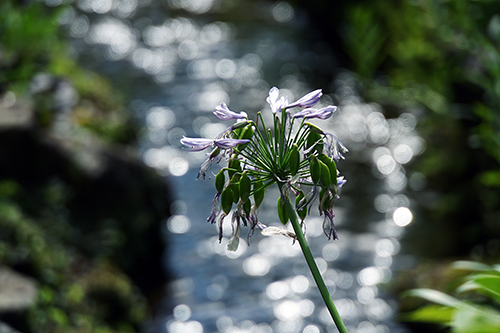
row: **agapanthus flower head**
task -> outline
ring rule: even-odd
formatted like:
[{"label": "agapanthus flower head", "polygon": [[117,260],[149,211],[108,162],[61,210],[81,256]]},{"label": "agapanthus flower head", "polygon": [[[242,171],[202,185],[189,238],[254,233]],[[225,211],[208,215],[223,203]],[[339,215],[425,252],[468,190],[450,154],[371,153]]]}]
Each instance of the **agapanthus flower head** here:
[{"label": "agapanthus flower head", "polygon": [[[212,147],[212,152],[203,164],[198,177],[204,179],[209,165],[225,160],[227,164],[221,168],[215,177],[215,185],[217,192],[214,198],[212,211],[208,219],[209,223],[218,223],[220,241],[221,240],[224,220],[232,212],[232,233],[228,246],[231,251],[238,247],[241,226],[249,226],[248,239],[256,229],[265,235],[282,235],[294,238],[294,233],[272,226],[267,226],[258,220],[258,211],[264,199],[266,190],[273,185],[278,185],[281,194],[277,204],[278,217],[283,224],[288,224],[290,211],[283,203],[295,200],[295,213],[303,222],[311,210],[312,205],[317,201],[320,214],[325,215],[324,230],[329,240],[338,238],[333,223],[334,216],[333,207],[335,202],[339,197],[339,190],[346,181],[339,173],[336,164],[347,150],[337,137],[306,121],[311,118],[323,120],[330,118],[337,109],[336,105],[316,109],[310,108],[317,104],[322,94],[321,89],[316,90],[289,104],[286,97],[280,97],[278,88],[272,87],[267,98],[273,115],[273,127],[267,127],[259,111],[255,121],[249,120],[245,112],[237,113],[232,111],[223,103],[217,107],[214,113],[220,120],[239,120],[214,139],[182,138],[181,143],[194,151],[200,151]],[[291,115],[287,108],[300,107],[305,109]]]}]

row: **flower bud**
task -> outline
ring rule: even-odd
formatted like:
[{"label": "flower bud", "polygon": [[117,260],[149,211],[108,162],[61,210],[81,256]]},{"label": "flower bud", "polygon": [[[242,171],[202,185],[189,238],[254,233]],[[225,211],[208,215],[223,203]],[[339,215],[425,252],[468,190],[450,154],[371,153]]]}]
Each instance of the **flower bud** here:
[{"label": "flower bud", "polygon": [[247,216],[249,216],[251,212],[251,202],[252,201],[248,200],[243,204],[243,209]]},{"label": "flower bud", "polygon": [[221,148],[217,147],[210,153],[210,157],[208,158],[212,159],[219,155],[220,151],[220,149]]},{"label": "flower bud", "polygon": [[334,203],[334,198],[329,189],[327,188],[323,188],[321,189],[319,199],[320,197],[320,210],[322,211],[326,211],[332,208]]},{"label": "flower bud", "polygon": [[281,195],[278,199],[277,203],[277,207],[278,215],[280,220],[283,225],[286,225],[289,219],[288,215],[286,212],[285,206],[281,201]]},{"label": "flower bud", "polygon": [[302,203],[301,201],[303,200],[305,196],[303,191],[300,190],[298,194],[295,199],[295,205],[297,213],[300,219],[303,220],[306,218],[307,214],[307,208],[305,205],[300,211],[298,208]]},{"label": "flower bud", "polygon": [[320,160],[328,166],[330,173],[331,184],[335,185],[336,187],[337,183],[337,170],[336,166],[335,161],[324,154],[320,154],[318,157],[319,161]]},{"label": "flower bud", "polygon": [[311,131],[321,135],[323,135],[325,134],[322,129],[315,125],[311,123],[307,122],[304,124],[307,125]]},{"label": "flower bud", "polygon": [[239,187],[239,183],[240,175],[236,173],[231,178],[229,187],[230,187],[233,193],[233,202],[237,204],[240,197]]},{"label": "flower bud", "polygon": [[241,171],[241,167],[239,159],[233,158],[234,159],[230,159],[228,163],[228,174],[231,179],[235,173]]},{"label": "flower bud", "polygon": [[327,188],[330,184],[331,183],[330,170],[327,165],[320,160],[318,162],[320,166],[320,180],[323,187]]},{"label": "flower bud", "polygon": [[253,137],[254,131],[254,127],[251,125],[249,125],[244,128],[243,129],[239,136],[239,139],[250,139]]},{"label": "flower bud", "polygon": [[239,194],[243,203],[247,202],[249,198],[251,190],[251,181],[248,175],[248,171],[244,171],[239,181]]},{"label": "flower bud", "polygon": [[[240,130],[242,131],[239,134],[239,139],[245,139],[249,140],[253,137],[254,133],[254,129],[252,125],[249,125],[244,128]],[[242,151],[247,147],[249,143],[245,143],[237,146],[236,149],[241,152]]]},{"label": "flower bud", "polygon": [[218,193],[221,193],[224,187],[225,183],[225,175],[224,173],[225,169],[221,169],[215,178],[215,186]]},{"label": "flower bud", "polygon": [[228,187],[222,191],[220,200],[223,212],[227,215],[231,210],[233,202],[233,193],[231,189],[231,188]]},{"label": "flower bud", "polygon": [[294,144],[290,153],[290,172],[292,176],[295,176],[297,173],[299,169],[300,159],[300,155],[298,147],[296,144]]},{"label": "flower bud", "polygon": [[254,203],[255,207],[259,207],[262,203],[264,199],[265,195],[265,191],[264,184],[262,181],[255,181],[253,185],[253,191]]},{"label": "flower bud", "polygon": [[309,164],[311,177],[314,184],[316,184],[319,182],[321,173],[321,168],[318,159],[317,160],[316,156],[311,156],[310,162]]},{"label": "flower bud", "polygon": [[244,127],[250,123],[250,121],[246,120],[242,120],[244,121],[240,121],[232,125],[231,127],[233,130],[238,129],[240,129]]},{"label": "flower bud", "polygon": [[324,144],[322,138],[320,134],[314,131],[310,131],[307,137],[306,142],[306,148],[308,149],[314,146],[314,149],[313,149],[309,152],[310,154],[315,151],[319,152],[317,153],[322,153]]}]

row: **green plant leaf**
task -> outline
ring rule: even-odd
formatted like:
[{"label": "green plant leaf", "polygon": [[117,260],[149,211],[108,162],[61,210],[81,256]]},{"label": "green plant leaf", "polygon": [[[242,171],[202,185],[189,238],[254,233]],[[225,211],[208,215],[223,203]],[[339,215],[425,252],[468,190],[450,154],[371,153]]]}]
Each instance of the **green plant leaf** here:
[{"label": "green plant leaf", "polygon": [[445,324],[449,325],[452,321],[455,310],[454,308],[437,305],[427,305],[420,308],[410,313],[407,313],[400,316],[400,320],[407,321],[424,322]]},{"label": "green plant leaf", "polygon": [[476,271],[483,271],[492,270],[491,266],[482,263],[471,261],[457,261],[452,264],[452,268],[454,269],[458,269]]},{"label": "green plant leaf", "polygon": [[453,320],[451,324],[454,333],[496,333],[500,332],[500,317],[497,312],[486,308],[481,308],[469,307],[460,309],[455,312]]},{"label": "green plant leaf", "polygon": [[477,274],[472,276],[471,276],[469,281],[460,286],[457,290],[459,292],[474,290],[481,294],[482,294],[491,298],[496,302],[500,304],[500,276],[496,275],[486,274]]},{"label": "green plant leaf", "polygon": [[415,289],[407,291],[402,295],[407,296],[413,296],[422,298],[431,302],[437,303],[446,306],[450,307],[455,308],[459,307],[465,304],[465,303],[457,299],[439,291],[430,289],[422,288],[418,289]]}]

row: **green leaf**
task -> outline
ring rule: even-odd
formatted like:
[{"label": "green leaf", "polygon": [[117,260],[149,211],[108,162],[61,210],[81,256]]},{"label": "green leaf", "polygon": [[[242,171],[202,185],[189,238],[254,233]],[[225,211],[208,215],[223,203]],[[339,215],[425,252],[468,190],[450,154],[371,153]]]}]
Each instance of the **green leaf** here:
[{"label": "green leaf", "polygon": [[454,317],[451,324],[454,333],[496,333],[500,332],[500,317],[497,312],[487,308],[478,308],[471,307],[467,308],[463,308],[455,311]]},{"label": "green leaf", "polygon": [[423,288],[406,291],[403,295],[406,296],[413,296],[425,299],[426,300],[446,306],[455,308],[463,305],[464,303],[457,299],[439,291],[424,288]]},{"label": "green leaf", "polygon": [[475,271],[483,271],[492,270],[491,266],[477,262],[471,261],[457,261],[452,264],[452,268],[455,269],[459,269]]},{"label": "green leaf", "polygon": [[439,305],[427,305],[420,308],[412,312],[401,315],[400,318],[403,321],[426,322],[433,323],[449,324],[452,320],[454,312],[457,311],[453,308],[447,307]]},{"label": "green leaf", "polygon": [[496,302],[500,304],[500,276],[496,275],[484,274],[477,274],[470,277],[470,281],[469,281],[462,285],[457,289],[458,292],[462,292],[472,290],[474,290],[482,294],[491,298]]}]

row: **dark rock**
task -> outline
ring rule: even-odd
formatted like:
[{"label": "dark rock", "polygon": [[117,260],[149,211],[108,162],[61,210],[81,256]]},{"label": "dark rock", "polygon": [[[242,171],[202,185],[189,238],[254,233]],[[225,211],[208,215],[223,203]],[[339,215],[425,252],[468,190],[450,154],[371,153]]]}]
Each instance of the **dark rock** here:
[{"label": "dark rock", "polygon": [[[81,287],[81,292],[86,293],[84,300],[102,306],[103,311],[80,305],[56,315],[61,326],[67,322],[73,312],[90,310],[99,325],[128,322],[137,327],[144,311],[140,295],[135,294],[138,288],[150,302],[150,307],[163,296],[164,286],[170,276],[165,272],[162,258],[165,254],[164,235],[161,230],[162,223],[170,214],[169,210],[171,201],[168,184],[153,170],[147,167],[138,159],[134,150],[130,147],[104,142],[96,135],[73,124],[69,131],[62,133],[30,121],[9,121],[7,126],[0,126],[0,184],[15,184],[18,188],[9,195],[6,207],[19,210],[21,224],[14,221],[6,224],[0,221],[0,241],[16,251],[2,252],[8,256],[3,258],[0,250],[0,260],[10,260],[9,266],[39,281],[46,292],[51,295],[59,289]],[[34,243],[22,244],[14,235],[23,233],[22,227],[31,232],[29,237],[39,237],[49,256],[60,247],[64,254],[55,267],[46,267],[39,262],[41,255],[34,255]],[[27,282],[24,287],[14,288],[11,292],[11,302],[24,293],[18,301],[28,308],[36,296],[36,289],[29,289]],[[29,332],[33,326],[23,326],[23,318],[15,318],[8,323],[15,323],[14,327]],[[12,108],[20,110],[21,114],[34,114],[28,105],[16,103]],[[0,311],[2,311],[2,274],[0,269]],[[49,301],[64,307],[56,300],[61,297],[50,296]],[[14,111],[0,107],[0,115]],[[0,210],[4,199],[0,190]],[[133,309],[134,303],[141,304],[137,310]],[[33,310],[43,318],[43,312]],[[21,119],[33,119],[24,115]]]},{"label": "dark rock", "polygon": [[4,323],[0,321],[0,333],[20,333],[19,331],[14,329],[5,323]]}]

